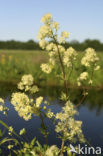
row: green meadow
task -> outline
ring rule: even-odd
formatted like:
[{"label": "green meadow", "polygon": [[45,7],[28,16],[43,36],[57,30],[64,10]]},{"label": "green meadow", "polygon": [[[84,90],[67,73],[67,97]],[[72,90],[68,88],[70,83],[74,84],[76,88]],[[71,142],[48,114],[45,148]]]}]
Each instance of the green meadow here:
[{"label": "green meadow", "polygon": [[[46,74],[41,71],[40,66],[42,63],[46,63],[48,59],[48,57],[47,52],[42,51],[30,50],[0,50],[0,82],[5,83],[11,83],[16,84],[20,79],[22,75],[27,74],[32,74],[34,77],[36,85],[37,84],[40,86],[45,86],[45,85],[49,86],[53,86],[62,85],[60,80],[61,79],[57,77],[54,81],[54,76],[56,76],[56,74],[57,73],[53,72],[50,74]],[[92,84],[96,87],[103,87],[103,52],[97,52],[98,57],[99,55],[100,60],[100,64],[101,68],[99,71],[95,71],[94,76],[94,84]],[[83,52],[78,52],[78,56],[76,62],[75,61],[76,66],[78,66],[73,73],[70,78],[68,76],[68,84],[74,86],[76,86],[76,80],[78,75],[79,77],[79,70],[81,70],[78,65],[83,54]],[[59,70],[58,68],[56,72],[59,72],[60,68]],[[83,72],[83,69],[82,70]],[[88,84],[87,85],[88,87]]]}]

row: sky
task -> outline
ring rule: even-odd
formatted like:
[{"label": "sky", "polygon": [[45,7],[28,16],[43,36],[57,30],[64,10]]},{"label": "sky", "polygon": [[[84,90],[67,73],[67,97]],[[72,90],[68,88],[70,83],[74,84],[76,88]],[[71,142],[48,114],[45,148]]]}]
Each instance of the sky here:
[{"label": "sky", "polygon": [[41,24],[40,20],[43,15],[47,13],[51,13],[53,16],[54,20],[60,23],[60,30],[62,31],[66,31],[70,32],[70,41],[75,39],[81,42],[88,38],[91,39],[99,39],[102,43],[103,41],[103,0],[0,0],[0,40],[13,40],[11,39],[22,41],[26,41],[31,39],[36,40],[37,36],[36,38],[38,32],[41,25]]}]

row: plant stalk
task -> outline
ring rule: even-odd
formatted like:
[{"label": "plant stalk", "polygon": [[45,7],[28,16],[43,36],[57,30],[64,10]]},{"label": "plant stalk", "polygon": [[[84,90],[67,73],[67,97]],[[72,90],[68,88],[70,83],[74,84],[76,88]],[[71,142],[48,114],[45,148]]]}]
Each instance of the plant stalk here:
[{"label": "plant stalk", "polygon": [[64,143],[65,142],[63,138],[62,140],[61,150],[60,155],[60,156],[64,156],[63,155]]},{"label": "plant stalk", "polygon": [[62,72],[64,81],[64,86],[67,98],[68,96],[68,89],[66,77],[65,70],[62,59],[58,46],[58,44],[54,36],[53,37],[53,38],[55,42],[57,49],[58,54],[60,63],[61,65]]}]

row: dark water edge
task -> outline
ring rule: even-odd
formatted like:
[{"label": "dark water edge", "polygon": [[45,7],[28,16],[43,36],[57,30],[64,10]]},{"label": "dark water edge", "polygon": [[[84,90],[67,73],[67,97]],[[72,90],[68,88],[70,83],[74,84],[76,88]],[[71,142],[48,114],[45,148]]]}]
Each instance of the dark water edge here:
[{"label": "dark water edge", "polygon": [[[82,127],[85,137],[90,143],[93,147],[97,147],[98,146],[103,148],[103,90],[98,89],[94,90],[95,89],[90,89],[89,92],[89,94],[84,102],[77,108],[79,112],[79,115],[75,118],[83,121],[83,125]],[[10,99],[12,92],[16,92],[17,90],[16,85],[7,84],[6,86],[0,85],[0,97],[1,97],[5,98],[6,104],[9,108],[10,109],[8,117],[8,120],[9,126],[13,126],[13,127],[18,134],[19,132],[19,130],[25,127],[27,131],[27,133],[24,137],[25,140],[28,141],[32,140],[34,136],[35,137],[36,135],[36,139],[43,145],[45,142],[45,140],[38,129],[40,126],[41,122],[39,117],[37,117],[33,116],[31,120],[27,121],[26,121],[18,116],[18,114],[14,109],[14,108],[10,103]],[[46,87],[45,88],[41,88],[39,93],[37,94],[43,96],[44,96],[45,99],[50,101],[51,105],[50,107],[53,112],[55,113],[59,112],[64,104],[64,103],[59,100],[58,97],[60,97],[60,94],[62,90],[62,88],[58,87],[49,87],[51,88]],[[61,144],[61,142],[59,138],[58,139],[54,130],[54,126],[51,121],[47,119],[45,122],[48,126],[49,131],[50,129],[49,140],[49,145],[51,145],[56,144],[59,148]],[[70,97],[70,98],[74,104],[77,104],[81,98],[82,89],[69,89]],[[0,113],[0,119],[3,119],[5,122],[5,117]],[[7,137],[7,132],[6,135]]]}]

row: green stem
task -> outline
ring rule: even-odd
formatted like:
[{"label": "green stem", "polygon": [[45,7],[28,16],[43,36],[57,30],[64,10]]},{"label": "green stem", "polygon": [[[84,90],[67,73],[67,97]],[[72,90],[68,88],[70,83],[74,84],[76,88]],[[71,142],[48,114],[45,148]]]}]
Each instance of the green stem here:
[{"label": "green stem", "polygon": [[64,156],[63,155],[64,143],[65,143],[64,139],[62,139],[62,143],[61,148],[60,156]]},{"label": "green stem", "polygon": [[59,58],[59,59],[61,66],[63,76],[64,82],[64,86],[66,93],[67,98],[68,96],[68,89],[66,77],[65,70],[62,59],[58,46],[58,44],[54,36],[53,37],[54,41],[56,45]]}]

